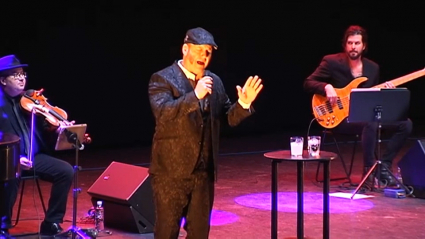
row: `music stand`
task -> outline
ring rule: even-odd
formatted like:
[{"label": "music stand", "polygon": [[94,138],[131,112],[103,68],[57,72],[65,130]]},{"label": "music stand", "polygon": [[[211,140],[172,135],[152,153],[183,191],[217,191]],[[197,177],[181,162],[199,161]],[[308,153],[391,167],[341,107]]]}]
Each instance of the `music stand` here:
[{"label": "music stand", "polygon": [[405,88],[392,88],[388,89],[372,88],[367,88],[363,89],[352,89],[350,96],[350,101],[348,123],[357,123],[378,122],[377,143],[378,158],[376,161],[364,177],[361,182],[352,194],[351,199],[353,199],[355,195],[360,189],[370,175],[379,164],[378,173],[380,172],[381,167],[384,167],[397,182],[400,185],[408,192],[411,191],[404,185],[403,185],[386,165],[381,162],[381,150],[380,146],[381,142],[381,133],[382,123],[401,121],[407,120],[410,100],[410,92]]},{"label": "music stand", "polygon": [[73,239],[75,239],[77,235],[81,238],[88,239],[93,238],[93,236],[89,236],[80,228],[76,227],[77,207],[77,197],[81,190],[78,186],[78,172],[80,168],[78,164],[78,151],[84,149],[84,136],[86,131],[87,125],[85,124],[76,124],[78,125],[65,126],[61,126],[55,147],[55,151],[64,150],[75,149],[75,156],[74,175],[73,182],[74,186],[73,191],[73,215],[72,226],[65,232],[60,235],[67,235],[71,233]]}]

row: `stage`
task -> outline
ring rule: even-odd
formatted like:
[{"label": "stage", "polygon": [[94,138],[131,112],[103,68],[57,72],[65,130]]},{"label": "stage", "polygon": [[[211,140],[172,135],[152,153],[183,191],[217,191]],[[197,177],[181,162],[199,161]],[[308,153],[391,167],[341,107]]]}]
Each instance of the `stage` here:
[{"label": "stage", "polygon": [[[256,136],[223,138],[221,142],[218,177],[214,209],[212,216],[210,239],[226,238],[241,239],[252,238],[259,239],[271,237],[271,162],[263,156],[265,152],[289,148],[289,136],[306,134],[300,131]],[[385,197],[382,192],[365,192],[371,198],[351,199],[330,196],[330,238],[425,238],[424,222],[425,208],[425,199],[415,198],[395,198]],[[150,147],[140,147],[94,150],[87,147],[78,155],[82,169],[79,173],[79,186],[82,190],[78,197],[77,218],[78,226],[82,228],[94,228],[93,222],[87,215],[91,205],[91,197],[86,191],[113,161],[143,166],[149,166]],[[281,162],[279,166],[278,238],[296,238],[296,164],[291,162]],[[322,238],[322,184],[315,181],[317,161],[305,164],[304,193],[304,230],[306,238]],[[27,181],[25,188],[21,217],[17,226],[9,231],[18,238],[39,238],[35,235],[23,236],[18,235],[37,232],[43,217],[42,209],[36,188],[33,181]],[[154,238],[152,233],[140,234],[121,230],[117,228],[106,228],[113,233],[98,238]],[[362,170],[361,146],[358,145],[351,178],[354,183],[360,183]],[[396,160],[400,159],[424,134],[414,128],[414,133],[403,148]],[[345,180],[331,181],[330,193],[343,192],[350,194],[356,187],[339,187]],[[331,163],[331,178],[345,175],[340,161],[337,159]],[[68,228],[72,223],[72,192],[70,192],[67,211],[63,228]],[[343,145],[341,149],[347,163],[351,154],[352,142],[348,139],[348,143]],[[40,183],[46,205],[49,197],[50,184],[45,182]],[[59,155],[73,164],[74,156],[73,152],[61,152]],[[328,143],[322,146],[322,150],[335,151],[335,147]],[[123,175],[122,184],[131,179],[132,175]],[[15,203],[14,218],[18,204]],[[312,135],[320,132],[313,130]],[[385,142],[381,145],[385,148]],[[109,212],[105,209],[105,215]]]}]

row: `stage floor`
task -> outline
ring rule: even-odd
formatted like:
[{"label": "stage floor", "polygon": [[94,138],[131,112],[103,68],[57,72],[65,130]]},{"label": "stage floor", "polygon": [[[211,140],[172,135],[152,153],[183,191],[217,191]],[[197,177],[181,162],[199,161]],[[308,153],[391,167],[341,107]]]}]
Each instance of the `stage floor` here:
[{"label": "stage floor", "polygon": [[[262,156],[265,152],[289,148],[289,136],[306,134],[302,132],[293,132],[289,133],[235,138],[223,138],[221,144],[218,178],[213,215],[212,216],[210,238],[224,239],[222,238],[243,239],[252,238],[259,239],[271,237],[271,213],[270,209],[271,173],[271,161]],[[425,238],[424,221],[425,209],[425,199],[413,198],[396,199],[384,196],[382,192],[368,192],[369,198],[352,200],[343,198],[330,197],[330,238]],[[87,147],[79,155],[79,163],[83,167],[79,174],[79,186],[82,190],[77,199],[77,225],[82,228],[94,228],[93,222],[87,215],[91,205],[91,197],[86,191],[112,161],[138,165],[149,165],[150,147],[93,150]],[[296,238],[296,163],[284,162],[279,165],[279,193],[278,238]],[[315,180],[317,163],[313,162],[305,164],[304,199],[304,226],[305,236],[309,238],[322,238],[322,185]],[[18,238],[38,238],[37,235],[18,236],[29,233],[36,233],[43,218],[42,207],[33,181],[27,181],[25,188],[21,217],[17,226],[9,231]],[[98,238],[154,238],[152,233],[139,234],[115,228],[107,228],[113,234],[103,235]],[[359,145],[353,166],[352,183],[360,183],[362,170],[361,148]],[[350,194],[356,187],[340,187],[345,180],[331,182],[330,193],[343,192]],[[72,223],[73,202],[72,193],[70,191],[67,211],[63,228],[69,228]],[[403,148],[396,160],[397,161],[410,149],[421,136],[421,132],[416,132]],[[338,158],[331,165],[331,178],[344,176],[344,171]],[[342,147],[343,155],[348,165],[353,144],[349,142]],[[41,188],[46,204],[49,197],[50,183],[41,182]],[[59,156],[72,163],[74,158],[73,152],[61,152]],[[336,151],[334,146],[326,143],[321,150]],[[123,185],[129,178],[133,175],[123,175]],[[16,217],[16,203],[14,213]]]}]

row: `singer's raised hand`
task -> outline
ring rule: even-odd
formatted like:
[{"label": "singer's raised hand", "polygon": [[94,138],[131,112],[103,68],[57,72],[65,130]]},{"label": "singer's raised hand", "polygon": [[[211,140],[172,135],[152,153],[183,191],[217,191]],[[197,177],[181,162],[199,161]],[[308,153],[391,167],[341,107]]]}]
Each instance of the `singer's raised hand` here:
[{"label": "singer's raised hand", "polygon": [[257,76],[250,76],[247,80],[243,88],[242,88],[238,85],[236,87],[238,94],[239,99],[243,102],[247,104],[251,104],[256,98],[259,93],[263,88],[262,79],[260,78],[256,75]]},{"label": "singer's raised hand", "polygon": [[198,81],[194,90],[196,95],[198,98],[199,99],[203,99],[207,94],[211,94],[212,93],[212,89],[213,81],[212,77],[208,76],[205,76],[198,80]]}]

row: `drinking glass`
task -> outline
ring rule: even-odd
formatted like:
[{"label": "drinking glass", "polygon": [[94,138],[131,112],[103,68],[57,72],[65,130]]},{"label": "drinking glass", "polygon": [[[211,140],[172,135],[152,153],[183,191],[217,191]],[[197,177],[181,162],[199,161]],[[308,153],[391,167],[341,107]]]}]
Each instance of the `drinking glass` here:
[{"label": "drinking glass", "polygon": [[308,149],[309,155],[315,157],[320,155],[320,154],[321,136],[308,136]]},{"label": "drinking glass", "polygon": [[302,156],[303,150],[303,148],[304,138],[299,136],[292,136],[294,137],[290,137],[290,142],[291,156]]}]

